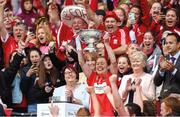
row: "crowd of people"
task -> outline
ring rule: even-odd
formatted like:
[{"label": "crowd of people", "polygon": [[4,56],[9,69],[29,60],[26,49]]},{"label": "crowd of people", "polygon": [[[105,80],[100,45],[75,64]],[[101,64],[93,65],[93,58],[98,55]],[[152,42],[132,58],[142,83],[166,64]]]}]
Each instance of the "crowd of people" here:
[{"label": "crowd of people", "polygon": [[[77,111],[77,116],[173,116],[180,116],[180,13],[180,0],[19,0],[15,1],[11,0],[0,0],[0,70],[0,114],[5,115],[4,110],[11,107],[15,113],[37,113],[37,104],[46,103],[50,103],[55,97],[62,101],[66,101],[84,106]],[[49,110],[54,117],[58,116],[59,107],[52,103]]]}]

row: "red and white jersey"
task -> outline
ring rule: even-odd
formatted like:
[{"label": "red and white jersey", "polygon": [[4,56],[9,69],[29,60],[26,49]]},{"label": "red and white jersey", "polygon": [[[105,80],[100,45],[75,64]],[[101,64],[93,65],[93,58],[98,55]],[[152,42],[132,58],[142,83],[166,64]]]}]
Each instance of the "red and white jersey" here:
[{"label": "red and white jersey", "polygon": [[127,30],[125,29],[117,29],[114,33],[110,33],[110,36],[109,43],[112,49],[115,49],[121,46],[121,45],[125,45],[130,43],[130,39],[128,34],[129,32],[127,28]]},{"label": "red and white jersey", "polygon": [[[114,110],[109,100],[104,91],[104,87],[109,86],[110,86],[109,78],[111,75],[111,73],[102,74],[100,75],[95,72],[92,72],[92,73],[89,78],[88,77],[87,84],[90,86],[94,86],[94,89],[98,100],[101,107],[100,111],[100,115],[103,116],[114,116]],[[93,106],[91,106],[90,113],[91,111],[91,115],[94,115]]]}]

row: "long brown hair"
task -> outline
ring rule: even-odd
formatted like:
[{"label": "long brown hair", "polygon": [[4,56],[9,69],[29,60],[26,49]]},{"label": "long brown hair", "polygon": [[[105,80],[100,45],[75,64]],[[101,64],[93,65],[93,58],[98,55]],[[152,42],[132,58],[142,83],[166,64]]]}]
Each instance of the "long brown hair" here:
[{"label": "long brown hair", "polygon": [[58,71],[55,67],[54,64],[52,68],[53,69],[48,70],[46,69],[44,64],[44,60],[46,57],[50,57],[47,55],[45,55],[40,62],[39,69],[39,77],[38,84],[40,88],[44,87],[46,82],[46,81],[49,77],[47,77],[47,72],[48,73],[50,74],[48,76],[50,76],[50,82],[51,80],[52,85],[55,85],[57,80],[59,76],[59,72]]},{"label": "long brown hair", "polygon": [[167,107],[164,109],[169,110],[171,109],[173,114],[173,112],[177,113],[180,113],[180,100],[178,98],[174,97],[168,97],[164,99],[163,99],[162,103],[163,101],[166,106]]},{"label": "long brown hair", "polygon": [[[45,32],[46,37],[46,41],[49,45],[49,41],[50,42],[55,40],[55,38],[52,34],[52,32],[49,27],[49,25],[48,25],[42,24],[44,25],[38,25],[36,28],[36,38],[38,34],[38,30],[41,29],[43,29]],[[41,45],[39,41],[39,39],[37,39],[37,43],[38,47]]]}]

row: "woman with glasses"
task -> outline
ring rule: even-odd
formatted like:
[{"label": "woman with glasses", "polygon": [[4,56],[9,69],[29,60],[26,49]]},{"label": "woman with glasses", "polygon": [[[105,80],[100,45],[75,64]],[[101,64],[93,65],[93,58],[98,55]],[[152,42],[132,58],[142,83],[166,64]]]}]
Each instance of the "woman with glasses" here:
[{"label": "woman with glasses", "polygon": [[79,74],[77,70],[72,66],[71,65],[67,65],[67,67],[66,65],[62,72],[65,80],[66,81],[66,85],[56,88],[55,89],[53,95],[54,98],[59,98],[60,100],[58,101],[64,101],[71,102],[73,103],[82,105],[87,108],[89,107],[89,95],[86,90],[86,86],[87,85],[78,83],[79,78]]}]

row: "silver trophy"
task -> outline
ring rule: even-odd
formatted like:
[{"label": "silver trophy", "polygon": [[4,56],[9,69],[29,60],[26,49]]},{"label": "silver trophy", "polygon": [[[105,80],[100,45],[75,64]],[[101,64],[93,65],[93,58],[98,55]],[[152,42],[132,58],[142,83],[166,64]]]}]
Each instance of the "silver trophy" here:
[{"label": "silver trophy", "polygon": [[85,50],[83,51],[87,51],[91,52],[96,51],[95,47],[95,43],[96,45],[99,41],[100,43],[101,37],[101,33],[102,35],[101,31],[93,29],[86,29],[82,30],[78,33],[81,39],[81,41],[85,42],[87,45],[87,47],[83,49]]}]

